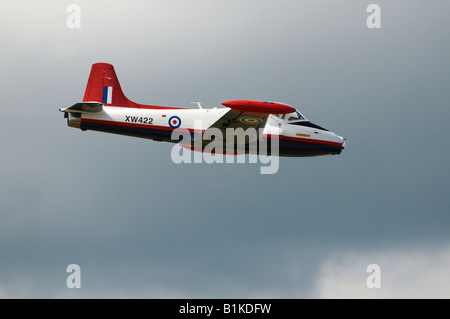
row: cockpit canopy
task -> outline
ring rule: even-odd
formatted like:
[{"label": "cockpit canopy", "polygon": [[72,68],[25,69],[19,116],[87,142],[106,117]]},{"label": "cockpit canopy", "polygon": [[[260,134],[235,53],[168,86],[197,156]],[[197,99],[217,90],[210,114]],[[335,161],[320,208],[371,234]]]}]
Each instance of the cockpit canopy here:
[{"label": "cockpit canopy", "polygon": [[329,131],[328,130],[307,120],[298,110],[295,110],[295,112],[286,114],[277,114],[276,116],[284,121],[288,124],[304,126],[313,128],[325,131]]},{"label": "cockpit canopy", "polygon": [[295,111],[295,112],[287,114],[278,114],[277,116],[282,119],[288,122],[300,121],[301,120],[306,120],[306,119],[301,113],[296,110]]}]

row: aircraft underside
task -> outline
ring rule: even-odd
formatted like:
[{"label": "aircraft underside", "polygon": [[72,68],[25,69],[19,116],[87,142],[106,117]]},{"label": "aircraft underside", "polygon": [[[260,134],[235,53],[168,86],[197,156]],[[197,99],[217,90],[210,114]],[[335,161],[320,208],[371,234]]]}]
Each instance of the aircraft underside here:
[{"label": "aircraft underside", "polygon": [[[182,139],[172,139],[172,130],[163,128],[139,127],[131,127],[98,121],[88,120],[82,120],[80,128],[83,130],[91,130],[142,138],[151,139],[155,141],[162,141],[166,142],[179,143]],[[292,157],[306,157],[326,155],[336,155],[341,153],[342,147],[334,145],[329,145],[320,141],[314,142],[297,139],[294,140],[282,135],[278,136],[278,155]],[[262,149],[263,153],[270,155],[272,147],[275,143],[270,136],[263,136],[260,142],[256,143],[256,150]],[[244,146],[235,146],[233,152],[238,154],[243,153],[254,153],[252,144],[248,143]],[[208,145],[208,141],[204,141],[203,148]],[[191,138],[195,135],[191,132]],[[194,145],[193,139],[190,145]]]}]

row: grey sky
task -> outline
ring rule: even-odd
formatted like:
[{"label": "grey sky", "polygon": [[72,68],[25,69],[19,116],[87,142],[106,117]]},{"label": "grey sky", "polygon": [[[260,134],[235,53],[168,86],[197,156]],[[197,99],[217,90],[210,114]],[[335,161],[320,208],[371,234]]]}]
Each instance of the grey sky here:
[{"label": "grey sky", "polygon": [[[0,127],[1,166],[0,197],[0,298],[135,297],[139,298],[204,297],[231,298],[410,297],[450,297],[449,256],[450,245],[448,121],[450,117],[448,19],[449,1],[258,1],[75,1],[81,8],[81,29],[69,29],[66,25],[68,1],[3,1],[0,5],[1,70],[0,77],[3,116]],[[192,108],[191,101],[202,101],[207,108],[232,99],[276,100],[295,106],[312,121],[348,138],[347,147],[341,155],[318,158],[282,158],[277,175],[259,175],[259,164],[173,164],[169,155],[173,145],[69,128],[58,109],[82,100],[91,65],[97,62],[113,63],[126,96],[135,102]],[[383,288],[374,290],[366,288],[366,265],[374,263],[381,265]],[[73,263],[81,266],[82,289],[66,288],[66,266]],[[367,29],[367,4],[376,2],[381,8],[382,29]]]}]

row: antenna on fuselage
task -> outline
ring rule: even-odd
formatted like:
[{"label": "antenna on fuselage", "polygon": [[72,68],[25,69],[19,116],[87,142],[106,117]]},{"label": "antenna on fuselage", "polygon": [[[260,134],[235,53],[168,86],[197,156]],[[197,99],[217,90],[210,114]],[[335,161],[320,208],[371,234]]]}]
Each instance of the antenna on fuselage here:
[{"label": "antenna on fuselage", "polygon": [[191,104],[197,104],[199,108],[199,109],[203,109],[203,106],[202,108],[201,103],[204,103],[202,102],[191,102]]}]

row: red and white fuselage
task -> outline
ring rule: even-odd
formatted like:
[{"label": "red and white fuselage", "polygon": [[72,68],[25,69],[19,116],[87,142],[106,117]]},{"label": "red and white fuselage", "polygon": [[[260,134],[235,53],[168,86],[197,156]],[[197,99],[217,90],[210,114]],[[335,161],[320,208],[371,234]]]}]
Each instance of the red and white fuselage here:
[{"label": "red and white fuselage", "polygon": [[239,100],[223,102],[224,107],[207,109],[202,108],[192,109],[138,104],[127,99],[123,93],[112,65],[105,63],[96,63],[92,67],[83,101],[65,109],[61,109],[68,121],[68,125],[83,130],[92,130],[176,143],[180,142],[172,134],[175,130],[191,132],[194,140],[196,135],[205,133],[208,129],[215,128],[222,130],[229,128],[254,128],[260,131],[259,139],[270,139],[276,136],[279,140],[279,147],[278,156],[314,156],[332,154],[339,154],[345,147],[344,139],[336,134],[310,122],[300,113],[290,106],[282,103]]}]

